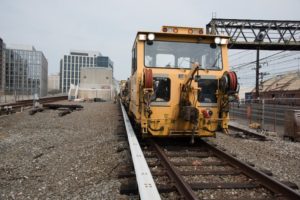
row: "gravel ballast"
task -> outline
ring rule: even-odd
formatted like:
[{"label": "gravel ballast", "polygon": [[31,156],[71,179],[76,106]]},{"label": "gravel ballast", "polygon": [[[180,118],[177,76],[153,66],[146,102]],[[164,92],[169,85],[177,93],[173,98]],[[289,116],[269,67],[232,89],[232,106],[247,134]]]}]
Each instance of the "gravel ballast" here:
[{"label": "gravel ballast", "polygon": [[227,150],[227,152],[237,156],[238,159],[252,163],[258,169],[270,170],[273,174],[273,176],[276,180],[283,181],[288,181],[292,182],[296,184],[300,187],[300,175],[299,171],[300,167],[300,143],[285,141],[278,137],[269,137],[270,141],[258,141],[247,139],[235,138],[225,134],[219,133],[216,138],[211,138],[210,141]]},{"label": "gravel ballast", "polygon": [[[75,111],[63,117],[57,116],[60,111],[54,110],[47,110],[37,113],[33,116],[29,115],[27,111],[7,116],[1,116],[0,122],[0,199],[113,199],[120,198],[119,193],[120,182],[117,178],[118,169],[121,165],[131,159],[123,152],[117,152],[118,147],[121,143],[117,141],[117,132],[118,126],[122,123],[118,105],[111,102],[106,102],[102,103],[78,103],[84,107],[81,111]],[[60,103],[71,104],[65,101]]]}]

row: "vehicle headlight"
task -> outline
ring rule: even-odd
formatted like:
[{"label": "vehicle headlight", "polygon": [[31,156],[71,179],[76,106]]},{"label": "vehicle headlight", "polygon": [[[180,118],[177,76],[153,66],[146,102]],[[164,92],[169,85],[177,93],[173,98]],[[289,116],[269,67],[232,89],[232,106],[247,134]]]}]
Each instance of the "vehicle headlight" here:
[{"label": "vehicle headlight", "polygon": [[148,38],[147,36],[148,40],[153,41],[155,39],[155,35],[152,33],[148,34]]},{"label": "vehicle headlight", "polygon": [[215,39],[214,38],[215,44],[220,44],[221,42],[221,38],[219,37],[217,37]]},{"label": "vehicle headlight", "polygon": [[224,45],[224,44],[228,44],[228,39],[224,38],[221,39],[221,44]]},{"label": "vehicle headlight", "polygon": [[146,35],[144,34],[139,34],[138,39],[142,41],[145,40],[146,40]]}]

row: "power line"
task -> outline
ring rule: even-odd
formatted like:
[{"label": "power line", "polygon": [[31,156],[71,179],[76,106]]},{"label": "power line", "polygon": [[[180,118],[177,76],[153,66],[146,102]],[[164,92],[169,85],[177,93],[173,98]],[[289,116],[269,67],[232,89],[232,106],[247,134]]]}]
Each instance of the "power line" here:
[{"label": "power line", "polygon": [[[286,66],[282,71],[282,68],[279,68],[270,70],[266,70],[262,71],[263,73],[266,72],[270,74],[265,76],[270,76],[279,72],[282,73],[284,73],[289,71],[291,70],[287,70],[285,69],[290,69],[294,68],[294,70],[298,70],[299,65],[295,65],[291,66]],[[253,72],[251,73],[250,71],[246,73],[242,73],[241,76],[238,72],[237,74],[240,79],[248,79],[255,78],[255,73]],[[246,78],[243,78],[244,77]]]},{"label": "power line", "polygon": [[231,55],[228,56],[230,57],[234,57],[235,56],[243,53],[248,51],[250,50],[245,50],[243,51],[242,51],[235,53]]},{"label": "power line", "polygon": [[[274,66],[276,66],[280,64],[289,63],[300,59],[300,57],[295,57],[293,58],[292,58],[278,62],[272,63],[274,60],[269,60],[271,61],[267,60],[266,63],[267,61],[267,67]],[[244,71],[245,71],[245,68],[241,69],[237,69],[237,72]],[[278,67],[273,67],[270,69],[268,70],[273,70],[274,72],[274,68],[275,69]],[[292,56],[290,55],[286,55],[288,56],[284,56],[286,57],[284,58]],[[248,68],[252,66],[253,66],[255,65],[250,65],[246,68]],[[260,68],[265,69],[265,67],[262,67],[265,65],[261,65],[263,66]],[[294,55],[296,54],[292,55],[293,56],[296,56]],[[245,73],[246,72],[242,73],[245,74]],[[278,60],[277,58],[276,60]]]},{"label": "power line", "polygon": [[[249,62],[246,63],[243,63],[231,66],[232,68],[233,66],[233,70],[239,69],[239,68],[250,65],[251,64],[253,64],[257,62],[257,60]],[[274,56],[282,53],[288,50],[283,50],[279,52],[278,52],[262,58],[258,60],[261,61]],[[235,67],[236,66],[238,67]]]},{"label": "power line", "polygon": [[249,54],[253,54],[255,52],[252,52],[254,51],[250,52],[241,56],[238,57],[231,60],[229,61],[232,62],[236,60],[238,60],[249,55]]}]

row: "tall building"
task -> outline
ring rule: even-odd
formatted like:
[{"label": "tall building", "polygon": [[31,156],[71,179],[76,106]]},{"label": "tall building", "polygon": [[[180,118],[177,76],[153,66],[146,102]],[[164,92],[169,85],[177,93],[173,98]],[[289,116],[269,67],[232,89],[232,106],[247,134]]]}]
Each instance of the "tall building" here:
[{"label": "tall building", "polygon": [[5,45],[2,39],[0,37],[0,96],[4,94],[4,90],[5,86],[4,87],[5,81],[5,62],[4,64],[5,60],[4,53]]},{"label": "tall building", "polygon": [[110,57],[102,56],[100,52],[94,51],[77,51],[71,50],[69,55],[64,55],[63,59],[60,60],[60,75],[61,73],[60,82],[60,89],[63,93],[67,93],[69,90],[71,84],[76,85],[80,84],[80,69],[86,67],[102,67],[109,68],[113,69],[113,62],[108,58]]},{"label": "tall building", "polygon": [[8,46],[5,50],[5,95],[31,95],[36,94],[40,97],[47,96],[48,72],[48,63],[42,51],[38,51],[32,46],[28,46],[14,45],[12,46]]}]

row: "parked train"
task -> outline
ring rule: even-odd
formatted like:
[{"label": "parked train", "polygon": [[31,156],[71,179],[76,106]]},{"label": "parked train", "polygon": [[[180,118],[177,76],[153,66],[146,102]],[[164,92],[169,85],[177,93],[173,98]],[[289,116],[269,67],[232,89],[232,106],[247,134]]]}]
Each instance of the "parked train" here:
[{"label": "parked train", "polygon": [[121,97],[129,115],[144,137],[150,136],[161,137],[184,136],[190,136],[193,138],[196,136],[204,137],[215,136],[217,130],[228,131],[229,111],[229,102],[236,99],[239,88],[236,73],[232,71],[229,71],[227,46],[229,38],[225,36],[220,36],[205,34],[203,28],[185,27],[163,26],[161,32],[138,32],[134,41],[132,52],[132,56],[131,77],[125,82],[123,82],[123,89],[121,89]]}]

